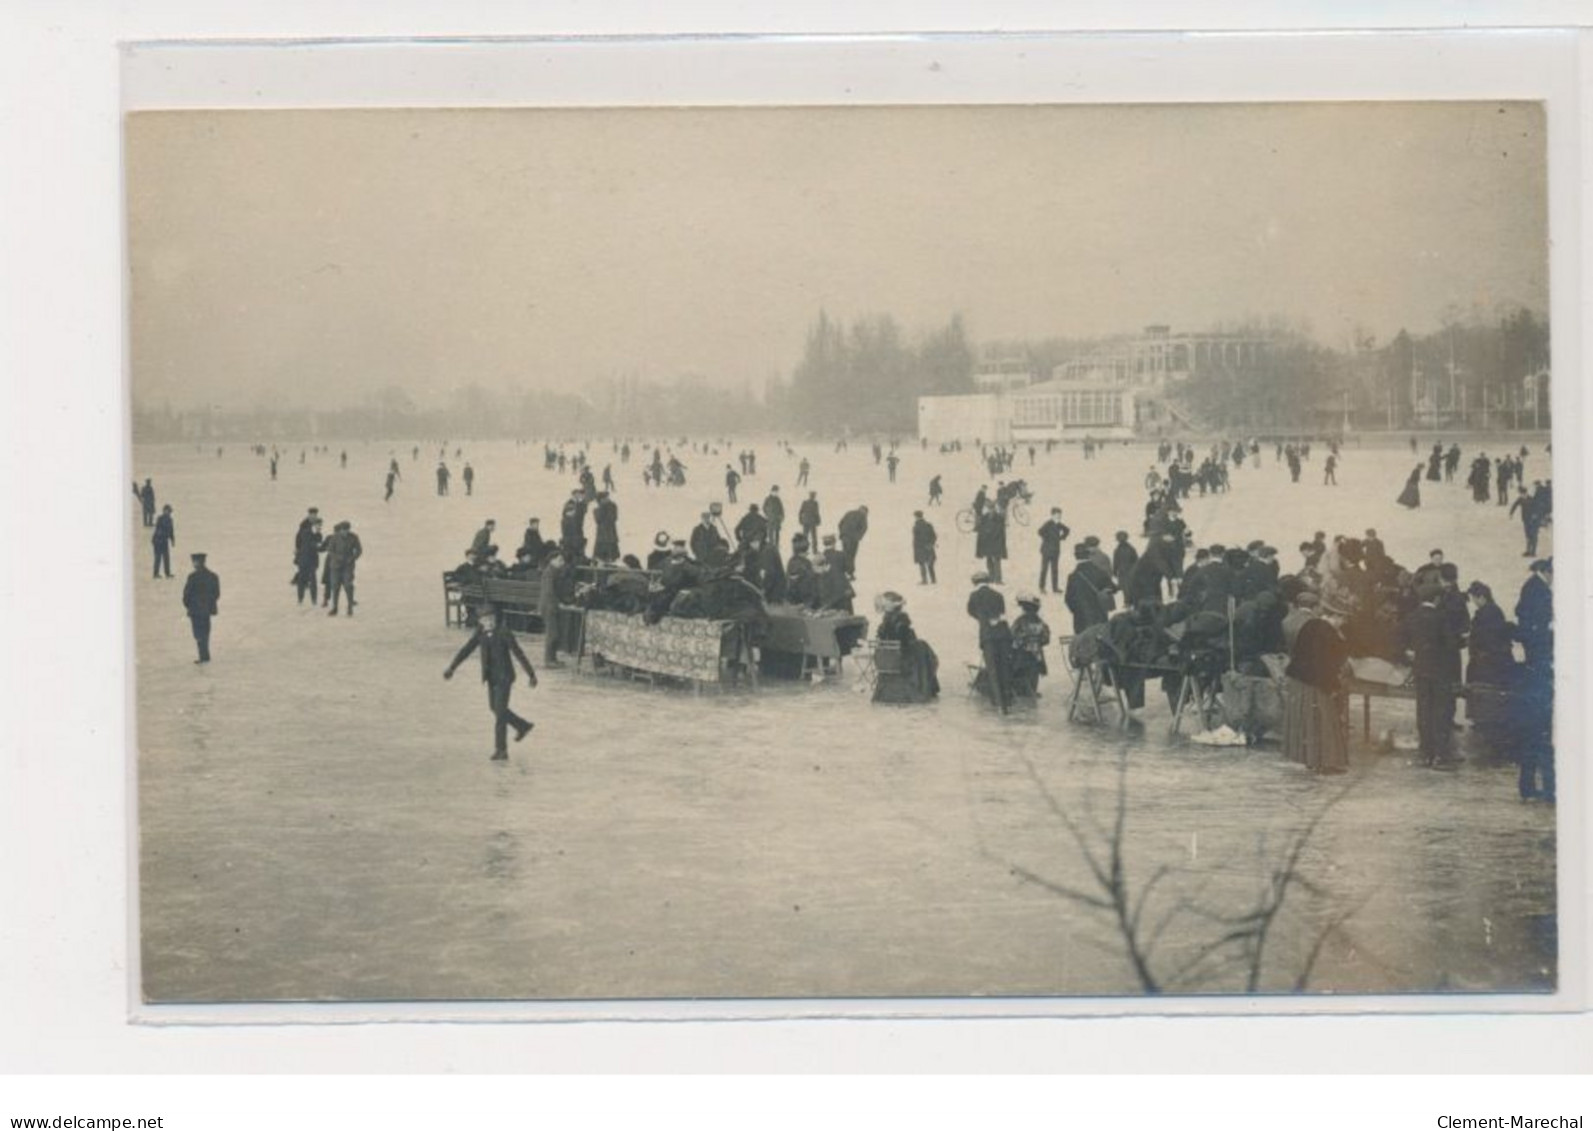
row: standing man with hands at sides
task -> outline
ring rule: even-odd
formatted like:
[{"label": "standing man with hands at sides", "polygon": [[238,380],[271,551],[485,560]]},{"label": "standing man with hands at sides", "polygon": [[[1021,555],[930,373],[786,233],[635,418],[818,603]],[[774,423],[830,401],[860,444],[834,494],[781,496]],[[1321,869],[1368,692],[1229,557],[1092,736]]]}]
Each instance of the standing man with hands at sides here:
[{"label": "standing man with hands at sides", "polygon": [[185,611],[191,622],[193,635],[198,647],[197,664],[206,664],[211,660],[209,648],[211,618],[217,614],[220,591],[219,577],[206,567],[206,553],[191,553],[193,569],[185,581],[182,599]]},{"label": "standing man with hands at sides", "polygon": [[1052,507],[1048,521],[1038,529],[1041,547],[1039,591],[1045,592],[1048,577],[1052,593],[1063,592],[1059,580],[1059,564],[1062,542],[1070,535],[1070,529],[1062,521],[1062,510],[1058,507]]},{"label": "standing man with hands at sides", "polygon": [[489,705],[494,717],[494,750],[490,760],[507,761],[507,731],[512,725],[519,743],[533,728],[534,724],[516,714],[510,707],[510,695],[515,676],[515,661],[524,669],[530,686],[535,688],[539,682],[532,666],[509,629],[499,625],[496,611],[490,606],[483,606],[478,614],[478,624],[475,632],[444,671],[444,679],[451,679],[456,669],[475,651],[479,650],[483,683],[487,685]]}]

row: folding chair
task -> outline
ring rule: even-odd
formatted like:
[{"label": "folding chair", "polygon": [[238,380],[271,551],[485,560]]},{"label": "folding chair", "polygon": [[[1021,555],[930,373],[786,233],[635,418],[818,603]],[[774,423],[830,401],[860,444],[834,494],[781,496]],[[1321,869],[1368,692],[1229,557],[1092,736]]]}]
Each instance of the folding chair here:
[{"label": "folding chair", "polygon": [[[1063,658],[1072,682],[1072,687],[1068,708],[1069,722],[1076,719],[1083,703],[1087,702],[1095,723],[1105,723],[1103,706],[1114,704],[1119,713],[1119,723],[1128,719],[1128,711],[1121,688],[1113,681],[1109,681],[1106,660],[1095,660],[1080,666],[1075,666],[1071,652],[1072,637],[1063,637],[1058,640]],[[1088,699],[1083,698],[1086,687],[1089,692]]]}]

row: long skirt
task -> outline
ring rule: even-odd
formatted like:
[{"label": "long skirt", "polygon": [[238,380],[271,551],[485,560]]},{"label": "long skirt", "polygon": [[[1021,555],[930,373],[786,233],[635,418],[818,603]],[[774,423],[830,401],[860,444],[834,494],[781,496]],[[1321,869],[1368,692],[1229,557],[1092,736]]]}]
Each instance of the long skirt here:
[{"label": "long skirt", "polygon": [[1401,505],[1411,509],[1420,507],[1420,492],[1416,481],[1409,482],[1396,500]]},{"label": "long skirt", "polygon": [[938,696],[940,689],[938,677],[938,657],[931,646],[921,640],[912,642],[903,652],[901,671],[892,673],[879,673],[871,700],[876,703],[921,703],[930,701]]},{"label": "long skirt", "polygon": [[1327,774],[1345,772],[1349,767],[1347,698],[1317,689],[1293,678],[1285,680],[1284,726],[1283,740],[1285,755],[1314,772]]}]

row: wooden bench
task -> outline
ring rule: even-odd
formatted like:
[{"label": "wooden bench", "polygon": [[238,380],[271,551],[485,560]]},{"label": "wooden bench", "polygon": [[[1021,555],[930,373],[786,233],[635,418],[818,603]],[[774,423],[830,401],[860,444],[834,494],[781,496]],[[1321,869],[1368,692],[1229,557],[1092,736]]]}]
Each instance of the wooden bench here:
[{"label": "wooden bench", "polygon": [[482,578],[469,582],[454,581],[449,574],[444,574],[445,624],[454,627],[463,627],[468,623],[471,611],[485,604],[492,604],[510,627],[518,627],[533,631],[541,628],[540,602],[541,588],[540,577],[533,575],[516,578]]}]

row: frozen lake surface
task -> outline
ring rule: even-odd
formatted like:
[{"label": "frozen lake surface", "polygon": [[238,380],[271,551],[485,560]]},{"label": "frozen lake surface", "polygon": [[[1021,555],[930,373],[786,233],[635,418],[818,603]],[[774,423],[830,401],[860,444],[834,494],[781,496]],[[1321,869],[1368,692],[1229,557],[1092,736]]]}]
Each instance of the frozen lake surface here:
[{"label": "frozen lake surface", "polygon": [[[1517,800],[1514,768],[1472,756],[1458,774],[1434,773],[1358,744],[1348,777],[1317,778],[1283,759],[1276,744],[1213,750],[1169,736],[1167,704],[1149,687],[1143,722],[1129,730],[1066,722],[1067,679],[1054,649],[1038,708],[1000,719],[967,693],[963,662],[976,656],[976,628],[964,612],[974,545],[952,523],[984,477],[974,450],[947,456],[905,445],[896,485],[860,442],[844,454],[807,444],[827,530],[857,503],[869,504],[871,528],[859,555],[859,612],[886,588],[905,593],[915,625],[942,655],[943,698],[933,706],[877,707],[845,680],[702,697],[550,671],[535,692],[517,682],[513,702],[538,728],[503,764],[489,763],[492,725],[473,659],[450,683],[440,673],[466,637],[444,624],[440,579],[490,515],[508,557],[532,514],[553,534],[573,477],[543,470],[540,444],[465,443],[478,480],[466,498],[450,444],[454,495],[434,494],[435,444],[358,443],[298,462],[299,445],[284,445],[278,482],[244,445],[137,447],[134,467],[176,511],[175,581],[150,581],[147,533],[133,513],[143,990],[149,1001],[208,1001],[1093,995],[1139,992],[1111,916],[1056,895],[1019,873],[1089,892],[1088,867],[1046,796],[1079,821],[1111,825],[1120,752],[1128,752],[1124,865],[1137,893],[1160,867],[1173,869],[1147,900],[1146,923],[1186,903],[1157,944],[1156,968],[1173,971],[1223,930],[1216,918],[1249,910],[1289,838],[1348,787],[1311,838],[1265,954],[1260,989],[1288,991],[1322,939],[1308,989],[1320,992],[1540,991],[1555,986],[1555,809]],[[1519,524],[1455,484],[1423,484],[1423,508],[1407,513],[1393,502],[1414,459],[1403,445],[1345,451],[1335,487],[1321,486],[1321,450],[1296,486],[1271,453],[1234,475],[1231,494],[1192,499],[1185,513],[1198,543],[1268,541],[1292,570],[1300,540],[1377,527],[1395,559],[1414,565],[1437,545],[1511,609],[1526,571]],[[1011,532],[1007,591],[1035,582],[1038,520],[1059,504],[1075,538],[1138,529],[1151,447],[1135,444],[1086,462],[1075,446],[1013,469],[1035,488],[1034,521]],[[692,479],[685,489],[644,489],[640,451],[629,467],[595,441],[592,465],[614,462],[623,549],[643,556],[659,528],[684,535],[710,500],[721,499],[729,454],[682,453]],[[292,534],[310,504],[331,524],[349,518],[364,542],[354,618],[294,605]],[[209,667],[197,667],[179,592],[192,550],[206,550],[224,588]],[[934,473],[944,474],[947,506],[927,511],[940,533],[940,586],[918,587],[908,531]],[[794,529],[796,463],[766,439],[729,522],[778,482]],[[1223,968],[1171,988],[1221,993],[1245,988],[1241,971]],[[1374,727],[1414,728],[1410,703],[1375,710]],[[395,452],[406,477],[384,505],[382,476]],[[1056,596],[1041,611],[1058,635],[1072,622]],[[1532,440],[1527,479],[1549,474],[1541,442]]]}]

